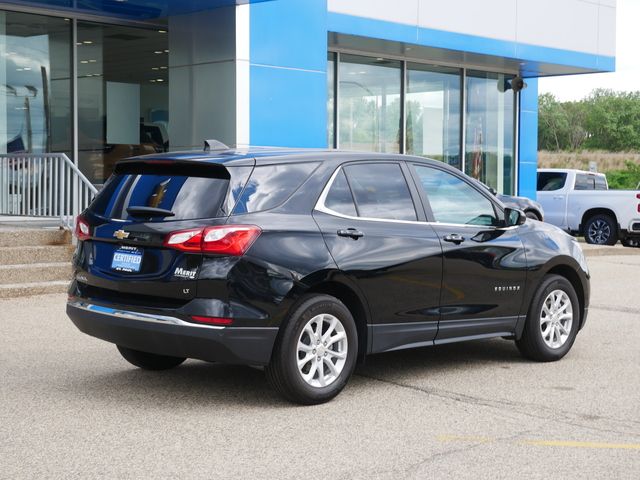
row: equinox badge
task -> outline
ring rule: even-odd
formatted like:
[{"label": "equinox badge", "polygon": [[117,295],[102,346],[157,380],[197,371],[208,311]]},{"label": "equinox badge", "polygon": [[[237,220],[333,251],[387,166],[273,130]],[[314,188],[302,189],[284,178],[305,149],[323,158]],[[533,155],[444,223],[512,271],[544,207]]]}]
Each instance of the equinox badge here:
[{"label": "equinox badge", "polygon": [[121,240],[125,239],[129,237],[129,232],[124,231],[124,230],[121,229],[114,232],[113,236],[120,240]]}]

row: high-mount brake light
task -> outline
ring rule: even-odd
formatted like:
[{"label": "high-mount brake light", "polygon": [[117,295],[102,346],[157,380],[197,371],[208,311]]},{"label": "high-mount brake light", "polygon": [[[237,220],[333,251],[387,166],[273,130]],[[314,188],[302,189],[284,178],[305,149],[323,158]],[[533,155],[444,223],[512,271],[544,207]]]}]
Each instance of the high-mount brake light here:
[{"label": "high-mount brake light", "polygon": [[248,250],[261,233],[261,229],[253,225],[225,225],[177,231],[168,234],[164,242],[165,247],[171,248],[187,252],[198,253],[204,253],[234,256],[241,256]]},{"label": "high-mount brake light", "polygon": [[77,239],[82,241],[90,238],[90,226],[81,214],[76,219],[76,224],[74,233]]}]

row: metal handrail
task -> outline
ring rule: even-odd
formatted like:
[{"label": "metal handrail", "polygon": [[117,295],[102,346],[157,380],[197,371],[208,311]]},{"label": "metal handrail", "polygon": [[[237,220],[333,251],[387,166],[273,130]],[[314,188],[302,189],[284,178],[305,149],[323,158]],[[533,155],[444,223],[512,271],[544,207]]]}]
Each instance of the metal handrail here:
[{"label": "metal handrail", "polygon": [[74,229],[76,216],[87,207],[97,192],[96,188],[69,158],[65,153],[44,153],[40,154],[0,154],[0,214],[20,216],[59,218],[62,228]]}]

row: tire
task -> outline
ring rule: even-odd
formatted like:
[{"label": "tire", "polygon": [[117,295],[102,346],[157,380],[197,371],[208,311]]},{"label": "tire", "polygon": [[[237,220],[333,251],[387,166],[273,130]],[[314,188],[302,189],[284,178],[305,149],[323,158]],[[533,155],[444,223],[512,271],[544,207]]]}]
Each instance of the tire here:
[{"label": "tire", "polygon": [[[528,312],[522,337],[516,341],[516,345],[523,356],[529,359],[541,362],[557,361],[566,355],[572,347],[579,329],[580,315],[580,304],[574,288],[566,278],[558,275],[546,275],[543,280],[533,298]],[[569,301],[569,305],[554,318],[553,313],[547,315],[547,311],[554,311],[553,306],[549,310],[549,303],[558,298],[562,300],[561,307]],[[559,321],[560,328],[553,329],[555,319]],[[566,313],[570,313],[571,317],[566,317]],[[543,309],[547,303],[547,310]],[[570,324],[566,321],[570,319]]]},{"label": "tire", "polygon": [[187,359],[183,358],[160,355],[129,349],[129,348],[117,345],[117,348],[123,358],[133,365],[140,368],[148,370],[167,370],[176,367],[181,364]]},{"label": "tire", "polygon": [[535,211],[529,210],[525,212],[526,217],[531,219],[540,221],[540,217]]},{"label": "tire", "polygon": [[[302,298],[283,325],[270,362],[265,369],[268,381],[283,397],[292,402],[305,405],[319,404],[329,401],[339,394],[346,385],[356,365],[358,345],[357,329],[353,317],[344,304],[334,297],[326,295],[311,295]],[[330,335],[318,344],[315,335],[321,327],[321,336]],[[329,361],[334,366],[333,370],[327,365]],[[330,341],[339,336],[341,339]],[[298,364],[308,358],[306,362]]]},{"label": "tire", "polygon": [[598,214],[588,219],[585,223],[583,231],[584,231],[585,241],[590,244],[605,245],[616,245],[618,238],[617,225],[615,219],[606,214]]}]

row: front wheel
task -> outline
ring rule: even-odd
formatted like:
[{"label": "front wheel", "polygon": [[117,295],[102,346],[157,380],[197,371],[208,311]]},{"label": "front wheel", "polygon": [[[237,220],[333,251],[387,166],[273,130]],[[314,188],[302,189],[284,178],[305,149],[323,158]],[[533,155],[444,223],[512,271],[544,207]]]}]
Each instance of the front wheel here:
[{"label": "front wheel", "polygon": [[573,345],[579,328],[580,314],[580,307],[578,299],[572,284],[564,277],[557,275],[546,275],[533,298],[527,317],[522,337],[515,343],[523,356],[536,361],[547,362],[559,360],[567,354]]},{"label": "front wheel", "polygon": [[605,245],[615,245],[618,239],[617,228],[615,220],[609,215],[603,214],[599,214],[588,219],[585,223],[584,229],[585,241],[590,244]]},{"label": "front wheel", "polygon": [[133,365],[146,370],[166,370],[176,367],[184,362],[185,358],[167,356],[144,352],[117,345],[117,348],[123,358]]},{"label": "front wheel", "polygon": [[304,298],[294,310],[286,323],[274,350],[271,361],[265,370],[269,382],[279,393],[292,402],[308,405],[327,402],[339,394],[348,381],[355,367],[358,347],[357,329],[352,315],[342,302],[335,298],[327,295],[315,295]]}]

